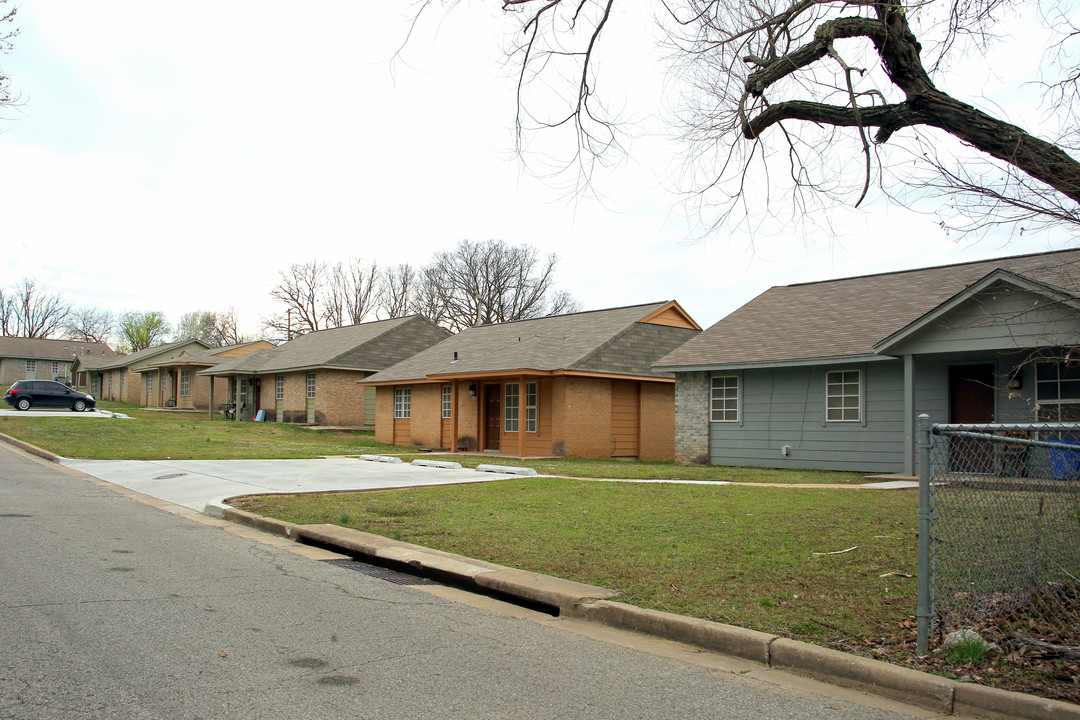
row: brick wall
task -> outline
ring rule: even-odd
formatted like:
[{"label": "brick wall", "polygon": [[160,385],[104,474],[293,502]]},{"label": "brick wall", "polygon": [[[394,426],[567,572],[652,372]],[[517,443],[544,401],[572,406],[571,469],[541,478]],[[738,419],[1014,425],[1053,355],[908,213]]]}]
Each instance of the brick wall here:
[{"label": "brick wall", "polygon": [[640,387],[640,425],[639,456],[640,460],[673,460],[675,456],[675,386],[669,383],[641,382]]},{"label": "brick wall", "polygon": [[611,454],[611,381],[604,379],[572,377],[568,378],[565,391],[566,437],[566,455],[573,457],[594,458],[608,458]]},{"label": "brick wall", "polygon": [[363,388],[356,383],[372,373],[342,370],[318,370],[316,374],[315,410],[317,424],[353,427],[361,427],[364,423],[364,403]]},{"label": "brick wall", "polygon": [[709,372],[681,372],[676,374],[675,399],[675,460],[680,463],[689,464],[709,464],[709,431],[710,383]]},{"label": "brick wall", "polygon": [[462,381],[457,384],[457,393],[455,407],[457,414],[457,434],[459,447],[472,452],[477,449],[479,434],[478,418],[479,408],[479,396],[481,385],[477,385],[476,394],[470,393],[469,387],[473,383]]},{"label": "brick wall", "polygon": [[416,446],[430,448],[437,448],[441,446],[441,393],[442,383],[436,384],[413,385],[411,396],[411,431],[410,435],[411,443]]}]

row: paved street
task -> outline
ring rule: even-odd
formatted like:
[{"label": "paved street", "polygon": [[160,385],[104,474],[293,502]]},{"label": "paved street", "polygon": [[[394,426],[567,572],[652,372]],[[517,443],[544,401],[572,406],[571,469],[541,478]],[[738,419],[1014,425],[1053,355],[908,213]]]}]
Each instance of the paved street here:
[{"label": "paved street", "polygon": [[446,599],[439,588],[417,588],[351,571],[148,506],[91,482],[75,472],[0,445],[0,644],[0,718],[567,718],[926,718],[926,713],[905,714],[884,701],[660,643],[661,652],[647,652],[626,645],[649,645],[649,639],[600,641],[573,621],[549,618],[523,610],[509,614]]}]

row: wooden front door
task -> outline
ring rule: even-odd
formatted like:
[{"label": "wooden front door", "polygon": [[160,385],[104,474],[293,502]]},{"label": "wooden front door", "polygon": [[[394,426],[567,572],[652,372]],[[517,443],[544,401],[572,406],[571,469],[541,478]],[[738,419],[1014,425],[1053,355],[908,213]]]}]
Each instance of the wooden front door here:
[{"label": "wooden front door", "polygon": [[[995,368],[993,364],[953,366],[949,367],[949,422],[955,424],[987,424],[994,422],[995,396]],[[993,447],[991,443],[968,438],[952,438],[950,442],[950,469],[959,472],[987,473],[992,471],[994,463]]]},{"label": "wooden front door", "polygon": [[484,385],[485,433],[483,448],[487,450],[500,450],[500,441],[502,414],[501,401],[502,386],[498,384]]}]

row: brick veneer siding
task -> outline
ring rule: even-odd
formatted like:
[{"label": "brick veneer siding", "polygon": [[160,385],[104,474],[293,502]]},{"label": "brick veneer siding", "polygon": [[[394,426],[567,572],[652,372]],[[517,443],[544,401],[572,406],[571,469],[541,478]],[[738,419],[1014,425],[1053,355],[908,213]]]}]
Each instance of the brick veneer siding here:
[{"label": "brick veneer siding", "polygon": [[[371,374],[367,372],[340,370],[320,370],[315,372],[315,411],[317,424],[353,427],[361,427],[364,423],[364,401],[362,387],[356,383]],[[273,375],[268,380],[273,383]]]},{"label": "brick veneer siding", "polygon": [[418,385],[412,386],[411,399],[411,424],[410,439],[412,444],[419,447],[438,448],[442,446],[441,433],[441,393],[442,383]]},{"label": "brick veneer siding", "polygon": [[710,377],[708,372],[682,372],[676,374],[675,397],[675,461],[684,464],[709,464],[709,454]]},{"label": "brick veneer siding", "polygon": [[611,380],[576,377],[568,378],[566,388],[564,412],[566,417],[565,436],[566,455],[573,457],[594,458],[607,458],[611,456]]},{"label": "brick veneer siding", "polygon": [[394,436],[394,386],[377,386],[376,391],[376,403],[375,436],[376,441],[387,444],[393,444]]}]

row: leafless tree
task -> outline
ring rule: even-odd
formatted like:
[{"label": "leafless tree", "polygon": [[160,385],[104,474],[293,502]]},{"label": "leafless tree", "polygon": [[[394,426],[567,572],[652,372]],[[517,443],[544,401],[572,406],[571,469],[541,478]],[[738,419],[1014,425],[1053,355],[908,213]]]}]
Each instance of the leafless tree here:
[{"label": "leafless tree", "polygon": [[250,338],[240,333],[238,327],[238,310],[234,307],[230,307],[223,311],[215,312],[215,323],[213,337],[213,345],[220,347],[234,345],[249,342]]},{"label": "leafless tree", "polygon": [[413,294],[413,306],[416,310],[429,309],[440,317],[431,319],[454,331],[475,325],[516,321],[577,310],[577,304],[568,293],[557,291],[554,285],[554,272],[558,258],[553,254],[543,257],[530,245],[511,245],[501,240],[478,242],[465,240],[458,243],[454,250],[439,252],[422,271],[422,290]]},{"label": "leafless tree", "polygon": [[59,296],[40,292],[32,279],[24,279],[15,288],[5,291],[0,289],[0,327],[7,336],[48,339],[61,331],[71,311],[70,306]]},{"label": "leafless tree", "polygon": [[315,260],[304,263],[292,264],[288,270],[279,272],[279,282],[271,289],[270,296],[285,306],[285,312],[264,319],[264,329],[274,336],[289,340],[296,336],[321,329],[326,316],[322,301],[322,295],[327,279],[327,267],[325,262]]},{"label": "leafless tree", "polygon": [[[1080,27],[1074,4],[1061,0],[984,0],[890,3],[867,0],[764,0],[748,3],[707,0],[665,0],[659,20],[666,29],[673,76],[681,84],[679,116],[686,151],[689,200],[707,226],[731,228],[786,211],[794,219],[816,217],[812,210],[838,202],[859,205],[874,186],[896,201],[918,207],[934,195],[945,225],[966,231],[1004,223],[1023,229],[1052,224],[1080,232],[1080,163],[1076,158],[1080,69],[1075,63]],[[603,160],[623,152],[617,129],[598,92],[606,37],[631,30],[618,11],[633,5],[612,0],[503,0],[503,9],[517,20],[522,32],[514,49],[518,63],[517,122],[519,149],[526,145],[523,135],[537,129],[574,130],[579,165],[589,171],[588,158]],[[977,108],[979,90],[954,73],[958,62],[981,52],[987,66],[1010,62],[996,54],[998,24],[1035,18],[1052,38],[1039,77],[1029,79],[1045,87],[1042,125],[1028,129],[1009,123],[1000,112]],[[459,0],[426,0],[420,8],[459,4]],[[550,110],[553,92],[563,103]]]},{"label": "leafless tree", "polygon": [[[13,104],[16,99],[11,89],[10,79],[0,67],[0,107]],[[13,25],[18,8],[16,7],[6,8],[10,0],[0,0],[0,28],[9,27]],[[10,29],[0,29],[0,54],[9,53],[13,48],[13,42],[19,33],[17,28]]]},{"label": "leafless tree", "polygon": [[374,312],[378,295],[380,274],[376,261],[366,266],[358,259],[354,258],[344,262],[339,262],[329,268],[325,292],[324,317],[327,327],[336,327],[349,324],[359,324]]},{"label": "leafless tree", "polygon": [[115,317],[110,310],[87,306],[73,309],[62,327],[65,338],[90,343],[107,343],[112,335],[115,325]]},{"label": "leafless tree", "polygon": [[400,264],[386,269],[383,275],[378,304],[378,317],[389,318],[403,317],[411,312],[410,306],[418,284],[418,273],[410,264]]}]

